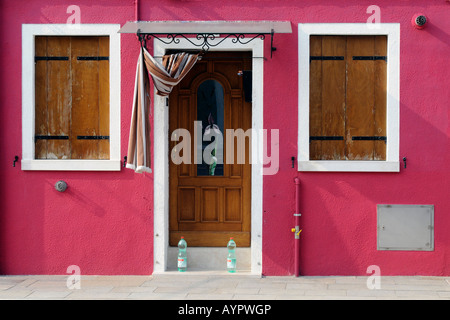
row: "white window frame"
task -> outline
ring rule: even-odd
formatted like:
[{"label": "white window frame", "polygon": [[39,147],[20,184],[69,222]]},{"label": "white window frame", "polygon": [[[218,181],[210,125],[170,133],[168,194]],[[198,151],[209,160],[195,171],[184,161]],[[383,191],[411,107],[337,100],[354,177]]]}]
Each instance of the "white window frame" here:
[{"label": "white window frame", "polygon": [[[332,171],[355,172],[399,172],[400,168],[399,149],[399,117],[400,101],[399,97],[400,57],[400,23],[381,23],[377,24],[365,23],[311,23],[311,24],[298,24],[299,54],[299,85],[298,132],[298,171]],[[309,143],[309,111],[310,105],[309,101],[310,79],[310,35],[387,35],[387,90],[386,134],[387,138],[386,145],[386,160],[381,161],[337,160],[310,160]]]},{"label": "white window frame", "polygon": [[[21,170],[61,170],[76,171],[80,170],[99,171],[120,171],[121,167],[120,162],[120,75],[120,36],[118,32],[121,24],[22,24],[22,149]],[[35,75],[35,36],[109,36],[110,42],[109,64],[110,68],[109,78],[110,88],[110,160],[94,160],[72,159],[63,160],[41,159],[35,159]]]}]

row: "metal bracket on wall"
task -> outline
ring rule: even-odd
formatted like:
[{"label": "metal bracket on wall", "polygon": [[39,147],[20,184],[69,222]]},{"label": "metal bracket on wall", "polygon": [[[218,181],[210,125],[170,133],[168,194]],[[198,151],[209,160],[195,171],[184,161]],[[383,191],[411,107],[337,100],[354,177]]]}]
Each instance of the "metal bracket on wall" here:
[{"label": "metal bracket on wall", "polygon": [[256,39],[265,40],[270,34],[271,58],[273,53],[277,50],[274,46],[274,37],[275,33],[288,34],[292,33],[292,23],[288,21],[259,20],[255,21],[232,21],[228,20],[206,21],[170,21],[166,20],[162,21],[153,20],[151,21],[129,21],[121,27],[118,33],[129,33],[136,34],[141,46],[145,47],[147,43],[151,38],[156,39],[166,45],[170,45],[171,50],[176,49],[173,45],[180,45],[180,49],[186,46],[186,42],[204,52],[218,46],[223,43],[226,39],[233,44],[237,45],[242,44],[246,51],[250,49],[248,44]]},{"label": "metal bracket on wall", "polygon": [[167,45],[170,44],[180,44],[180,38],[187,40],[191,44],[201,49],[201,51],[206,52],[212,47],[216,47],[229,38],[231,39],[232,43],[247,44],[256,39],[265,40],[266,35],[270,34],[271,38],[271,59],[272,57],[272,53],[277,50],[273,45],[274,30],[272,28],[271,33],[260,33],[255,34],[233,33],[224,34],[210,33],[169,33],[165,34],[159,33],[142,33],[138,29],[137,36],[142,48],[146,47],[147,41],[153,38],[158,40]]},{"label": "metal bracket on wall", "polygon": [[274,31],[272,28],[271,33],[271,59],[272,57],[273,52],[277,50],[276,47],[273,46],[273,41]]}]

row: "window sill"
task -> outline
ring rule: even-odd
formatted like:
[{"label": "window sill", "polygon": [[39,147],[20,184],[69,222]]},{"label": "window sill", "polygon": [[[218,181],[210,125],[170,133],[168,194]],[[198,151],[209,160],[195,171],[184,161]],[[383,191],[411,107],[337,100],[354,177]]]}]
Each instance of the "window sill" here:
[{"label": "window sill", "polygon": [[320,160],[318,161],[298,161],[298,171],[315,172],[400,172],[400,161],[354,161],[350,160],[342,161],[334,161]]},{"label": "window sill", "polygon": [[121,171],[121,160],[25,160],[25,159],[21,161],[21,170],[40,171]]}]

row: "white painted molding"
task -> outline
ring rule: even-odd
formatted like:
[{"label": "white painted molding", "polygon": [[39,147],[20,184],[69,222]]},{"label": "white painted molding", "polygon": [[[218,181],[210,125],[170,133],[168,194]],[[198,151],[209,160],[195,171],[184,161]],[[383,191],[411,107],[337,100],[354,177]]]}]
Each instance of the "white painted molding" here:
[{"label": "white painted molding", "polygon": [[[169,241],[169,175],[169,151],[168,130],[169,126],[168,109],[165,103],[166,99],[154,94],[154,123],[153,127],[154,137],[154,226],[154,273],[161,273],[167,270],[168,245]],[[260,160],[258,163],[252,163],[251,191],[251,273],[261,275],[262,271],[262,203],[263,187],[262,164]],[[253,72],[253,80],[252,129],[263,129],[263,58],[254,58],[252,66]],[[210,51],[252,51],[252,57],[263,57],[264,52],[263,41],[257,39],[245,45],[233,43],[231,39],[225,39],[219,46],[210,48]],[[167,49],[198,49],[186,40],[181,38],[178,44],[165,44],[154,38],[154,53],[156,57],[164,55]],[[252,158],[262,159],[262,148],[258,148],[257,143],[252,143]]]},{"label": "white painted molding", "polygon": [[[121,171],[120,160],[120,126],[121,72],[120,43],[119,24],[22,24],[22,151],[21,170],[64,170],[75,171],[79,170],[106,171]],[[109,55],[110,77],[110,160],[36,160],[34,139],[35,129],[35,36],[110,36],[110,51]]]},{"label": "white painted molding", "polygon": [[[309,24],[299,24],[298,29],[299,66],[298,119],[298,171],[337,171],[356,172],[360,171],[367,172],[398,172],[400,168],[399,150],[400,114],[399,80],[400,76],[400,23],[382,23],[378,24],[358,23],[313,23]],[[386,131],[387,141],[385,161],[358,161],[354,160],[342,161],[309,161],[309,115],[310,39],[310,35],[386,35],[388,43],[387,50],[387,98]]]}]

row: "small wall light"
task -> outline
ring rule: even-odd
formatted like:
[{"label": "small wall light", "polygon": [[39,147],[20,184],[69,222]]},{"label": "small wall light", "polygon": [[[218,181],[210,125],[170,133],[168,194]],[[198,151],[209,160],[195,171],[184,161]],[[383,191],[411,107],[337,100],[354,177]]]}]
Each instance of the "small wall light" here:
[{"label": "small wall light", "polygon": [[413,16],[411,22],[413,26],[417,29],[423,29],[425,26],[428,20],[424,14],[418,13]]},{"label": "small wall light", "polygon": [[56,190],[60,192],[64,192],[67,188],[67,183],[65,181],[61,180],[57,182],[56,181],[55,188]]}]

